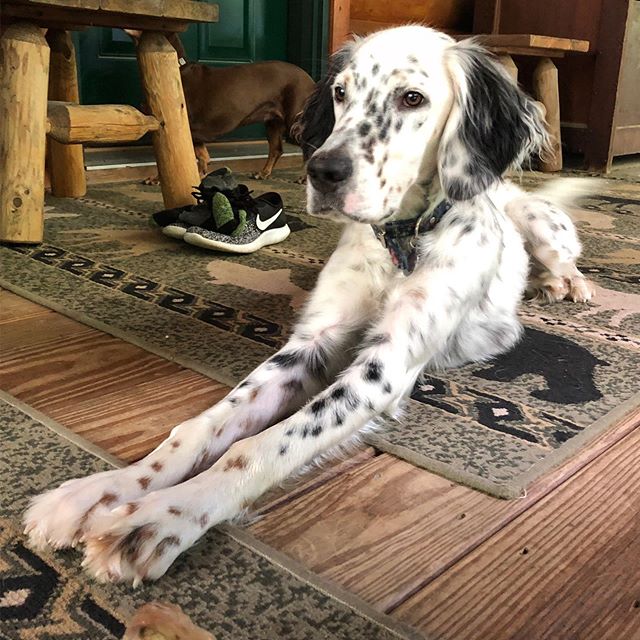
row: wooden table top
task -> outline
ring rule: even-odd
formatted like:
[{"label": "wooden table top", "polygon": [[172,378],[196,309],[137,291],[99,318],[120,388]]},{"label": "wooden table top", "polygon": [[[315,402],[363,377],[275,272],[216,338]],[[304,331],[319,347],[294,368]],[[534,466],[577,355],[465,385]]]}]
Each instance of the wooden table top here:
[{"label": "wooden table top", "polygon": [[184,31],[191,22],[217,22],[219,18],[219,5],[191,0],[10,0],[4,0],[0,5],[1,16],[11,21],[25,19],[44,26],[64,25],[70,28],[92,26],[120,27],[169,31]]}]

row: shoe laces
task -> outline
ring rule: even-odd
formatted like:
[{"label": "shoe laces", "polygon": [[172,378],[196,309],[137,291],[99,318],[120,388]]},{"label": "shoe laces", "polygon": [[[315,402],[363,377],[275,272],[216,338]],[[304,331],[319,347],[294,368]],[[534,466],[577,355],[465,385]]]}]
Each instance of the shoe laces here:
[{"label": "shoe laces", "polygon": [[257,212],[255,201],[251,196],[253,192],[244,185],[239,185],[235,189],[223,192],[228,199],[234,211],[241,209],[256,214]]},{"label": "shoe laces", "polygon": [[199,205],[209,205],[213,197],[219,190],[215,188],[204,187],[201,185],[193,188],[194,190],[190,193],[196,200]]}]

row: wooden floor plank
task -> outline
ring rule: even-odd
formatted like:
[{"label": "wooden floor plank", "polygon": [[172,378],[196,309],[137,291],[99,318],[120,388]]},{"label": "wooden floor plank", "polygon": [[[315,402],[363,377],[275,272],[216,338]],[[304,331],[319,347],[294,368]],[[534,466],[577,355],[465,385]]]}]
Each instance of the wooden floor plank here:
[{"label": "wooden floor plank", "polygon": [[[12,322],[16,322],[22,319],[39,315],[45,315],[54,313],[50,309],[33,303],[4,289],[0,289],[0,325]],[[0,339],[2,339],[4,329],[0,326]]]},{"label": "wooden floor plank", "polygon": [[415,467],[390,455],[383,454],[271,512],[252,527],[254,533],[262,540],[294,557],[315,571],[336,581],[382,610],[393,608],[444,566],[466,553],[468,548],[487,536],[491,523],[501,523],[513,509],[513,503],[496,499]]},{"label": "wooden floor plank", "polygon": [[640,423],[640,414],[633,413],[615,427],[603,433],[577,455],[532,484],[524,498],[508,501],[497,499],[452,482],[388,455],[382,455],[354,470],[273,510],[253,526],[254,533],[269,544],[291,555],[317,572],[333,579],[382,610],[391,611],[415,592],[433,580],[545,496],[554,491],[582,468],[638,427]]},{"label": "wooden floor plank", "polygon": [[0,357],[0,387],[125,461],[133,461],[146,454],[164,439],[173,426],[216,403],[229,391],[227,386],[149,353],[135,346],[91,328],[56,313],[46,315],[29,312],[29,305],[38,306],[28,303],[22,306],[23,319],[2,326]]},{"label": "wooden floor plank", "polygon": [[397,609],[394,614],[423,631],[429,637],[441,640],[582,639],[640,639],[640,491],[640,430],[636,430],[555,491],[528,511]]}]

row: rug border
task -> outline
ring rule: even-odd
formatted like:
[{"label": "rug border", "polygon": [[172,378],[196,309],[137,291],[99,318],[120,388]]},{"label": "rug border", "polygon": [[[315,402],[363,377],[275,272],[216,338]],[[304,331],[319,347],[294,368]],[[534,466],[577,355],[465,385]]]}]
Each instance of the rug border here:
[{"label": "rug border", "polygon": [[[415,452],[401,445],[392,444],[379,435],[371,432],[365,435],[363,440],[383,451],[399,457],[416,466],[497,498],[502,499],[519,499],[526,495],[528,486],[537,479],[561,465],[579,450],[585,447],[604,431],[631,414],[636,409],[640,409],[640,391],[632,396],[571,438],[570,443],[565,443],[534,464],[527,470],[505,483],[499,483],[456,468],[449,464]],[[81,323],[123,340],[169,361],[189,369],[234,388],[238,383],[230,379],[227,375],[207,370],[207,368],[191,358],[165,352],[162,348],[147,343],[138,337],[77,311],[65,308],[60,304],[12,282],[0,275],[0,286],[14,293]]]},{"label": "rug border", "polygon": [[[399,638],[409,640],[425,640],[425,636],[401,621],[375,609],[368,603],[359,597],[327,579],[314,573],[296,560],[262,542],[247,530],[234,525],[225,524],[214,527],[240,544],[311,587],[338,602]],[[117,468],[127,467],[127,463],[100,448],[25,402],[0,389],[0,401],[12,406],[75,446]]]}]

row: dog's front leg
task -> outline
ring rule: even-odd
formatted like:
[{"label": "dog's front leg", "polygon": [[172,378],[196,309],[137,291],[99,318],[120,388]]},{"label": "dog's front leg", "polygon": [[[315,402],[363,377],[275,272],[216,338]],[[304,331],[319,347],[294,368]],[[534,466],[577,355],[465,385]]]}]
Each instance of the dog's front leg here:
[{"label": "dog's front leg", "polygon": [[347,234],[345,242],[334,254],[320,276],[318,284],[293,336],[282,350],[255,370],[218,404],[174,428],[169,438],[141,461],[127,467],[69,481],[58,488],[36,497],[25,515],[25,524],[32,543],[41,546],[65,547],[74,545],[81,539],[95,517],[123,504],[129,509],[143,495],[182,482],[208,468],[236,441],[251,436],[294,412],[328,383],[348,361],[343,357],[348,354],[354,332],[366,322],[379,295],[380,273],[374,279],[362,264],[362,257],[372,253],[355,248],[358,241]]},{"label": "dog's front leg", "polygon": [[389,300],[385,314],[369,337],[367,346],[335,382],[315,396],[306,406],[274,426],[253,437],[236,442],[210,469],[182,484],[149,495],[136,502],[133,508],[125,505],[95,519],[87,538],[85,563],[96,576],[120,580],[155,579],[164,573],[178,554],[190,546],[211,526],[240,515],[253,500],[324,453],[347,442],[367,428],[376,417],[393,410],[411,387],[426,362],[445,345],[450,332],[465,312],[464,304],[460,304],[461,295],[445,282],[442,286],[436,279],[433,287],[414,285],[401,287]]}]

